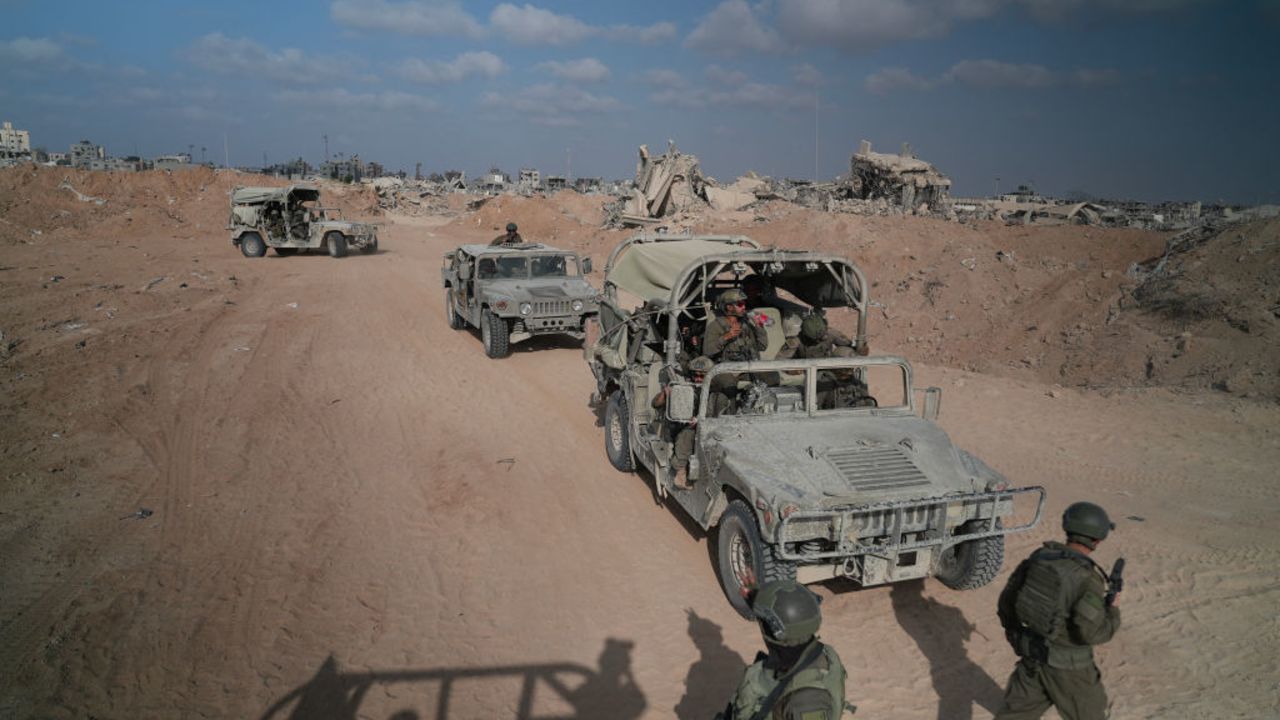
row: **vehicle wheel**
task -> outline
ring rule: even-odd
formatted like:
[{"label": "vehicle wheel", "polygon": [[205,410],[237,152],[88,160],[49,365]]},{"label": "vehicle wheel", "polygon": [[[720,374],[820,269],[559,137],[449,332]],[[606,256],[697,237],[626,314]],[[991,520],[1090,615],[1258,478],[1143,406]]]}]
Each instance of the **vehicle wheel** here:
[{"label": "vehicle wheel", "polygon": [[481,325],[482,342],[487,356],[495,359],[507,357],[510,353],[509,340],[509,330],[505,319],[492,314],[490,311],[486,310],[482,312]]},{"label": "vehicle wheel", "polygon": [[326,234],[325,239],[326,245],[330,256],[336,258],[341,258],[347,256],[347,245],[345,237],[342,233],[334,231]]},{"label": "vehicle wheel", "polygon": [[249,232],[242,235],[240,239],[240,248],[242,253],[245,257],[256,258],[263,257],[266,253],[267,247],[261,236],[255,232]]},{"label": "vehicle wheel", "polygon": [[761,537],[754,514],[742,499],[734,499],[721,517],[716,535],[718,574],[722,588],[731,605],[745,618],[752,619],[750,608],[743,592],[744,586],[761,587],[766,583],[778,580],[794,580],[796,572],[794,563],[779,559],[773,547],[765,544]]},{"label": "vehicle wheel", "polygon": [[616,390],[610,396],[605,409],[604,420],[606,453],[612,465],[621,472],[632,472],[635,468],[634,456],[631,450],[628,403],[622,390]]},{"label": "vehicle wheel", "polygon": [[447,289],[445,299],[447,321],[450,327],[455,330],[460,330],[464,328],[466,324],[462,317],[457,314],[454,302],[454,294],[452,289]]},{"label": "vehicle wheel", "polygon": [[[936,577],[946,586],[955,590],[968,590],[980,588],[991,582],[999,572],[1003,564],[1005,544],[1003,535],[959,543],[949,548],[941,554]],[[985,525],[985,521],[970,521],[957,530],[957,535],[980,531]],[[996,527],[1002,526],[997,518]]]},{"label": "vehicle wheel", "polygon": [[279,256],[285,257],[287,256],[291,256],[297,253],[298,248],[290,247],[275,247],[275,253]]},{"label": "vehicle wheel", "polygon": [[374,237],[360,249],[363,254],[376,254],[378,247],[378,241],[376,237]]}]

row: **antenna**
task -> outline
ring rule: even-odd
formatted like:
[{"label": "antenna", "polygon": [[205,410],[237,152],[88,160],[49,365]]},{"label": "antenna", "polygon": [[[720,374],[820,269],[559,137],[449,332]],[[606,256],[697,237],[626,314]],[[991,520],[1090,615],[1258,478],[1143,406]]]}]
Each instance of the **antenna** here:
[{"label": "antenna", "polygon": [[224,132],[224,167],[229,167],[229,155],[227,133]]},{"label": "antenna", "polygon": [[815,96],[814,135],[815,150],[814,159],[814,184],[818,183],[819,179],[819,94],[816,86],[814,92]]},{"label": "antenna", "polygon": [[322,135],[324,146],[324,152],[325,162],[328,163],[329,161],[329,155],[328,138],[327,134]]},{"label": "antenna", "polygon": [[568,183],[572,181],[572,170],[571,151],[571,147],[566,147],[567,166],[566,181]]}]

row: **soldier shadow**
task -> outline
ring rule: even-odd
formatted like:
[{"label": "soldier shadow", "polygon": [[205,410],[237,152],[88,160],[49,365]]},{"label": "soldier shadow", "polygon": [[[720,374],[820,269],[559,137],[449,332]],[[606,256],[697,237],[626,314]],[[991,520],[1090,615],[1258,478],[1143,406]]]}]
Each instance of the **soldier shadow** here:
[{"label": "soldier shadow", "polygon": [[[507,704],[512,714],[488,715],[495,720],[635,720],[643,714],[648,704],[631,671],[631,641],[608,638],[599,657],[597,671],[575,663],[552,663],[485,667],[351,672],[342,671],[333,655],[328,656],[312,678],[277,700],[260,716],[260,720],[354,720],[371,717],[372,710],[362,707],[371,689],[378,688],[388,692],[395,685],[397,699],[417,688],[430,710],[407,707],[388,715],[389,720],[460,720],[477,716],[474,708],[461,707],[454,696],[460,683],[472,690],[489,682],[495,694],[520,687]],[[559,710],[537,710],[550,704]]]},{"label": "soldier shadow", "polygon": [[686,675],[684,695],[673,709],[678,720],[706,720],[724,707],[735,691],[738,683],[747,665],[741,656],[725,644],[722,629],[718,624],[700,616],[691,609],[687,609],[689,637],[701,655],[690,667]]},{"label": "soldier shadow", "polygon": [[965,644],[977,630],[960,609],[943,604],[923,594],[924,580],[894,583],[890,595],[893,609],[900,625],[915,642],[930,664],[931,679],[938,698],[936,720],[970,720],[973,716],[973,705],[977,703],[994,715],[1001,705],[1004,692],[1002,687],[981,667],[968,658]]}]

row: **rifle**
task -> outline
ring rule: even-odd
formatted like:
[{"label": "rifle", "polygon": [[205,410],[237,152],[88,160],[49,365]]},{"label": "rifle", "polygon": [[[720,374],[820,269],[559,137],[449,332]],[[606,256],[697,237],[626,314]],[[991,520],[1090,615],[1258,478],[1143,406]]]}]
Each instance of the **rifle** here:
[{"label": "rifle", "polygon": [[1111,571],[1108,577],[1108,590],[1105,599],[1106,606],[1110,606],[1114,603],[1116,596],[1123,590],[1123,573],[1125,566],[1125,558],[1119,558],[1115,562]]}]

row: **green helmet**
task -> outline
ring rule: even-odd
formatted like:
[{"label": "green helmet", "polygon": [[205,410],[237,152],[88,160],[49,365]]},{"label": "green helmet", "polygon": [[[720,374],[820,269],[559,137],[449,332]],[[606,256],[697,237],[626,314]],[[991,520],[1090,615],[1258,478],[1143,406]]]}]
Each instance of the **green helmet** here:
[{"label": "green helmet", "polygon": [[513,222],[509,222],[506,226],[506,232],[517,232],[517,225]]},{"label": "green helmet", "polygon": [[1062,526],[1067,535],[1077,535],[1096,540],[1104,540],[1115,526],[1103,508],[1093,503],[1087,502],[1076,502],[1069,506],[1063,514]]},{"label": "green helmet", "polygon": [[688,370],[692,372],[705,373],[709,372],[714,367],[714,362],[709,358],[705,356],[698,356],[689,361],[688,366]]},{"label": "green helmet", "polygon": [[779,580],[767,583],[757,592],[752,605],[752,612],[759,622],[767,640],[777,645],[796,646],[808,642],[817,632],[821,623],[821,614],[818,597],[802,585],[792,580]]},{"label": "green helmet", "polygon": [[722,306],[731,303],[746,301],[746,295],[741,289],[735,288],[730,288],[722,293],[719,298],[719,301]]},{"label": "green helmet", "polygon": [[800,334],[802,338],[811,342],[815,342],[823,337],[827,330],[827,323],[824,317],[816,314],[806,315],[802,322]]}]

